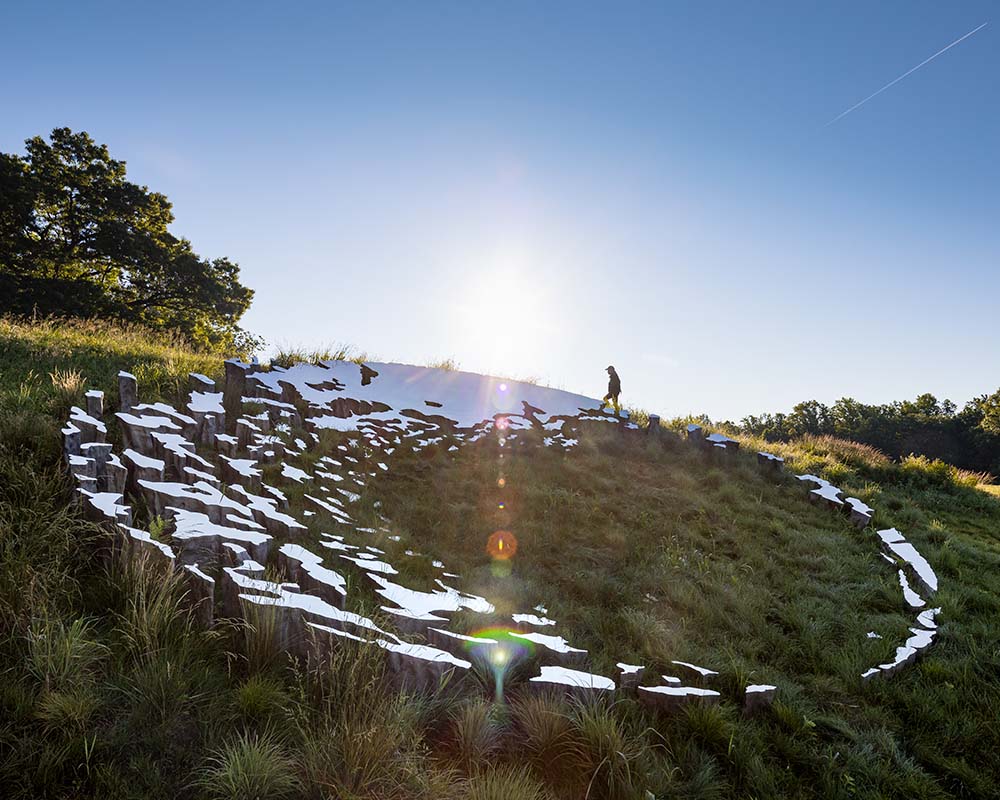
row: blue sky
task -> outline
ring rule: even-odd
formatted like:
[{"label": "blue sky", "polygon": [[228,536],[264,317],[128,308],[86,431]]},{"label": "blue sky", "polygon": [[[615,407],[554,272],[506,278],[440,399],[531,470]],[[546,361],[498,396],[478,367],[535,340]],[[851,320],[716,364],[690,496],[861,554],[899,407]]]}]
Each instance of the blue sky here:
[{"label": "blue sky", "polygon": [[[705,412],[718,419],[787,408],[800,399],[886,401],[930,391],[960,402],[1000,386],[1000,156],[1000,25],[991,2],[946,3],[612,3],[372,4],[6,4],[0,66],[0,150],[21,153],[24,139],[62,125],[89,132],[127,163],[131,179],[168,194],[176,213],[174,232],[190,238],[199,254],[236,259],[257,296],[244,324],[273,344],[308,345],[347,341],[385,360],[420,362],[453,356],[464,368],[537,378],[580,393],[603,394],[607,363],[618,365],[628,402],[670,415]],[[831,126],[830,119],[987,20],[991,24]]]}]

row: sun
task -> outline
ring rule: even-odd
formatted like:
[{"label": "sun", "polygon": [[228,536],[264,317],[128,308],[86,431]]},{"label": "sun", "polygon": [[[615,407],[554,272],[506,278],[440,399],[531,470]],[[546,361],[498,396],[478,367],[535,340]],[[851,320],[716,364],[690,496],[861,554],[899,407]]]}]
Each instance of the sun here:
[{"label": "sun", "polygon": [[530,268],[530,263],[523,256],[494,259],[469,282],[463,285],[452,307],[465,359],[490,372],[508,375],[522,375],[537,368],[539,352],[544,350],[545,343],[558,334],[559,327],[556,321],[559,311],[555,293],[540,272]]}]

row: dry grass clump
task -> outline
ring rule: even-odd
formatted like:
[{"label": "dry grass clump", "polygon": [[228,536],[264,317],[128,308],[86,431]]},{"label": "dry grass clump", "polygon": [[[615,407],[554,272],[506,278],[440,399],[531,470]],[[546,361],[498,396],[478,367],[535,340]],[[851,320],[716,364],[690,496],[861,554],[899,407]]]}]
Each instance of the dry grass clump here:
[{"label": "dry grass clump", "polygon": [[68,415],[71,407],[82,404],[84,395],[86,380],[78,370],[62,369],[58,368],[48,374],[54,391],[53,408],[54,413],[60,416]]},{"label": "dry grass clump", "polygon": [[270,362],[272,366],[277,366],[288,369],[297,363],[318,364],[324,361],[348,361],[360,364],[372,360],[377,360],[374,356],[359,350],[353,345],[341,343],[314,348],[282,346],[271,357]]}]

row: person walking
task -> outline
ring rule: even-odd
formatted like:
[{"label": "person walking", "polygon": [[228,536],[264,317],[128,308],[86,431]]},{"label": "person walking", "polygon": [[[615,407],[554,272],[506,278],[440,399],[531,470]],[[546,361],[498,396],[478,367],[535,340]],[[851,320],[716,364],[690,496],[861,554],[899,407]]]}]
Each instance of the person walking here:
[{"label": "person walking", "polygon": [[610,399],[613,405],[616,416],[619,415],[620,409],[619,400],[619,396],[621,392],[621,382],[614,366],[608,366],[606,370],[609,376],[608,391],[604,397],[601,406],[602,412]]}]

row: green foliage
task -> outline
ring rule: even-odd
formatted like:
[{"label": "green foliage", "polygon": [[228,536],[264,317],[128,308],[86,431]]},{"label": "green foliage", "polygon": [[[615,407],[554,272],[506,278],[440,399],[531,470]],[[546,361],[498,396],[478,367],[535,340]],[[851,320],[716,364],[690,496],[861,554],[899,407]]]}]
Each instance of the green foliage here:
[{"label": "green foliage", "polygon": [[292,697],[279,679],[253,673],[236,690],[236,706],[241,717],[247,721],[264,722],[287,715],[292,705]]},{"label": "green foliage", "polygon": [[797,437],[826,435],[869,445],[894,458],[901,458],[911,454],[924,455],[933,460],[941,460],[975,472],[991,472],[1000,474],[1000,390],[991,395],[975,398],[959,411],[950,400],[940,401],[932,394],[922,394],[914,400],[880,405],[863,404],[851,398],[841,398],[831,408],[816,401],[798,403],[789,414],[780,413],[746,417],[741,424],[740,431],[772,441],[788,441]]},{"label": "green foliage", "polygon": [[95,143],[86,132],[73,133],[69,128],[55,128],[48,141],[38,136],[26,141],[26,155],[0,154],[0,194],[5,198],[0,223],[0,313],[56,315],[79,317],[114,317],[161,330],[176,330],[200,346],[252,349],[260,344],[238,327],[237,322],[249,306],[254,292],[239,283],[239,266],[225,258],[204,259],[195,254],[189,241],[174,236],[167,229],[174,219],[167,197],[126,180],[126,162],[112,159],[106,146]]},{"label": "green foliage", "polygon": [[72,730],[81,732],[85,731],[100,706],[100,699],[97,691],[90,681],[61,690],[45,691],[38,703],[37,715],[49,730],[58,731]]},{"label": "green foliage", "polygon": [[911,455],[902,459],[900,466],[902,473],[923,486],[936,485],[943,487],[955,485],[973,488],[984,482],[987,476],[963,470],[938,459],[930,459],[922,455]]},{"label": "green foliage", "polygon": [[28,632],[27,641],[28,646],[27,669],[45,691],[67,688],[89,681],[93,676],[95,667],[107,649],[92,637],[90,624],[85,619],[78,619],[69,624],[59,619],[44,618],[34,622]]},{"label": "green foliage", "polygon": [[266,731],[260,734],[240,734],[221,748],[210,760],[199,776],[198,783],[205,796],[214,800],[278,800],[292,796],[301,786],[295,771],[296,765],[278,738],[272,732]]},{"label": "green foliage", "polygon": [[7,688],[0,695],[0,796],[15,798],[51,796],[119,796],[174,797],[182,795],[206,749],[206,737],[228,714],[213,705],[226,699],[224,655],[211,638],[192,629],[179,603],[178,587],[161,573],[140,576],[117,563],[109,572],[99,556],[106,533],[80,517],[71,500],[59,439],[60,419],[85,386],[104,390],[113,403],[116,373],[144,359],[162,365],[171,385],[190,371],[217,371],[219,358],[194,353],[169,336],[157,336],[134,327],[92,322],[23,324],[0,318],[0,668]]},{"label": "green foliage", "polygon": [[183,577],[180,572],[167,571],[145,558],[116,559],[112,580],[123,599],[123,609],[119,616],[119,628],[123,644],[135,657],[166,651],[173,651],[184,645],[192,628],[192,622],[182,600],[184,593]]},{"label": "green foliage", "polygon": [[149,520],[147,528],[146,528],[153,538],[162,541],[164,540],[165,534],[168,527],[167,521],[159,516],[155,516]]},{"label": "green foliage", "polygon": [[76,370],[61,370],[57,369],[49,374],[55,396],[54,401],[54,411],[61,416],[68,416],[73,405],[83,405],[84,394],[86,379]]},{"label": "green foliage", "polygon": [[991,395],[979,397],[972,401],[973,410],[972,414],[978,417],[978,425],[985,433],[1000,436],[1000,389]]},{"label": "green foliage", "polygon": [[[956,787],[972,787],[962,764],[974,761],[989,773],[1000,765],[970,734],[959,746],[946,746],[937,723],[922,724],[926,693],[939,683],[908,671],[895,680],[864,688],[858,676],[867,666],[888,660],[914,621],[903,613],[893,571],[881,567],[872,534],[853,530],[845,518],[809,504],[801,482],[759,471],[754,454],[764,448],[785,456],[789,472],[810,472],[837,480],[848,494],[876,501],[879,527],[898,526],[939,571],[943,585],[935,600],[945,606],[942,638],[923,663],[968,662],[946,631],[970,626],[986,648],[992,621],[983,592],[962,593],[962,611],[953,608],[959,583],[996,586],[993,570],[1000,562],[991,529],[1000,522],[1000,505],[951,471],[946,482],[912,474],[873,447],[819,435],[771,444],[742,435],[743,451],[724,466],[666,435],[662,445],[626,441],[619,433],[597,426],[586,432],[570,457],[554,452],[504,453],[505,510],[498,513],[496,449],[486,443],[451,457],[401,459],[375,488],[400,543],[381,538],[373,542],[406,572],[410,559],[395,559],[393,547],[418,549],[461,570],[464,589],[490,597],[499,618],[542,601],[572,644],[589,649],[596,672],[611,675],[617,660],[646,664],[650,675],[677,674],[672,658],[730,668],[718,681],[725,698],[721,709],[696,709],[682,719],[650,720],[625,701],[581,725],[565,703],[522,696],[513,682],[509,686],[512,721],[499,760],[519,765],[527,762],[552,790],[581,798],[593,777],[593,796],[641,796],[646,789],[664,797],[809,796],[812,785],[835,795],[852,782],[857,796],[906,796],[908,786],[926,787],[943,762]],[[905,779],[885,767],[885,754],[856,744],[857,729],[897,732],[907,748],[938,752],[935,766],[924,760]],[[744,720],[733,713],[747,682],[777,683],[783,703],[772,714]],[[514,531],[520,543],[510,576],[497,576],[482,546],[487,536],[498,527]],[[1000,682],[970,678],[954,694],[983,692],[981,712],[1000,702]],[[830,761],[835,752],[852,754],[850,770]],[[863,636],[867,628],[883,633],[880,641]],[[775,722],[788,709],[787,728]]]},{"label": "green foliage", "polygon": [[[118,321],[45,319],[31,322],[0,316],[0,413],[34,411],[35,418],[53,426],[62,422],[61,413],[67,397],[77,397],[83,388],[104,390],[109,405],[117,402],[117,375],[120,370],[130,371],[142,381],[143,395],[180,401],[179,388],[186,387],[188,372],[199,372],[212,377],[221,377],[224,358],[240,355],[237,351],[225,349],[214,352],[195,351],[176,331],[152,331],[140,325]],[[45,375],[58,376],[43,381]]]},{"label": "green foliage", "polygon": [[[45,418],[29,411],[7,412],[0,409],[0,635],[13,634],[26,635],[31,627],[38,631],[39,620],[51,625],[57,634],[67,623],[57,621],[63,612],[77,605],[81,589],[73,575],[91,562],[86,552],[96,538],[94,527],[78,519],[69,506],[70,497],[61,468],[49,463],[26,468],[25,459],[38,452],[43,458],[58,458],[57,428]],[[38,644],[54,641],[50,634]],[[76,630],[83,638],[87,630]]]}]

